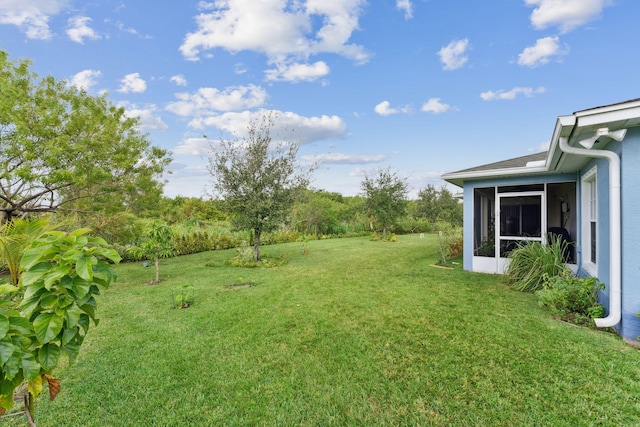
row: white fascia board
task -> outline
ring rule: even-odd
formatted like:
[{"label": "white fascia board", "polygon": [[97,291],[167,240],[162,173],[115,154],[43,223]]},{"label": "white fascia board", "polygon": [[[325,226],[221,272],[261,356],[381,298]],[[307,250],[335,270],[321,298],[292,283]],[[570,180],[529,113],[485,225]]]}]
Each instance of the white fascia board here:
[{"label": "white fascia board", "polygon": [[640,116],[640,100],[632,103],[599,108],[591,110],[587,110],[574,113],[575,117],[578,119],[579,127],[587,127],[592,126],[596,127],[605,126],[610,123],[636,119]]},{"label": "white fascia board", "polygon": [[474,180],[486,178],[493,178],[515,176],[533,174],[544,173],[548,171],[546,165],[544,166],[524,167],[500,169],[494,169],[483,171],[475,171],[456,173],[443,174],[442,179],[449,181],[464,181],[472,179]]},{"label": "white fascia board", "polygon": [[558,146],[560,137],[569,137],[571,134],[576,123],[577,119],[575,115],[567,115],[565,116],[558,116],[552,137],[549,149],[549,153],[547,157],[547,161],[546,165],[548,170],[554,170],[558,167],[558,163],[561,157],[562,153]]}]

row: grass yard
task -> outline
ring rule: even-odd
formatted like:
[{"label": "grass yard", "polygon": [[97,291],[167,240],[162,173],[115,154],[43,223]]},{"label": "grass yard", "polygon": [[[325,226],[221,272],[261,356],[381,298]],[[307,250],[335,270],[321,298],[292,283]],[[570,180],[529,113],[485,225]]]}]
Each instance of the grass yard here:
[{"label": "grass yard", "polygon": [[[307,242],[309,253],[303,256],[302,244],[286,244],[262,248],[270,256],[284,255],[289,263],[273,269],[232,268],[222,263],[236,252],[230,249],[161,261],[161,285],[143,285],[153,278],[153,270],[138,263],[118,266],[119,279],[98,301],[99,326],[91,329],[76,364],[57,372],[63,387],[55,402],[46,401],[45,392],[36,405],[38,426],[545,426],[640,425],[640,353],[611,334],[575,327],[552,320],[532,295],[509,290],[498,277],[431,267],[438,257],[435,237],[400,236],[394,244],[359,238]],[[171,289],[185,283],[195,286],[195,304],[183,310],[171,308]],[[251,282],[256,286],[227,290],[227,286]],[[13,418],[10,423],[23,426],[23,418]]]}]

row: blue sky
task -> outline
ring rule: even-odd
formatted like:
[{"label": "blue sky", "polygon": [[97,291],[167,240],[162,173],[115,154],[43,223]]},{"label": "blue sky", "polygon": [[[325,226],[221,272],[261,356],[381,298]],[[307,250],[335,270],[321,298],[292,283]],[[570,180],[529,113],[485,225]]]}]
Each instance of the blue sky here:
[{"label": "blue sky", "polygon": [[202,196],[211,187],[206,158],[215,139],[235,133],[241,136],[251,114],[267,108],[278,112],[280,126],[293,128],[302,144],[300,161],[320,160],[312,186],[346,195],[358,195],[364,172],[389,167],[408,179],[413,195],[429,184],[441,187],[440,174],[544,150],[550,138],[557,115],[640,97],[639,2],[635,0],[225,0],[210,1],[108,0],[0,0],[0,47],[14,58],[29,58],[39,75],[52,75],[97,95],[107,91],[112,102],[124,106],[130,115],[138,116],[154,144],[172,151],[174,159],[165,189],[165,195]]}]

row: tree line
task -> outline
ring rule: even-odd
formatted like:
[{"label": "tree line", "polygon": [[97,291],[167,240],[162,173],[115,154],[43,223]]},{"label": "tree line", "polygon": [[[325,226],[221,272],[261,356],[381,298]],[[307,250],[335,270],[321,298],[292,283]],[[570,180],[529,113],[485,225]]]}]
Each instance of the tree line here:
[{"label": "tree line", "polygon": [[407,180],[389,168],[370,171],[363,178],[360,195],[350,197],[309,187],[315,164],[302,169],[295,159],[300,145],[295,139],[294,129],[273,135],[276,116],[268,112],[252,118],[244,137],[210,142],[209,169],[216,198],[163,197],[161,175],[171,161],[170,153],[152,144],[147,134],[141,132],[138,118],[127,117],[125,109],[114,105],[106,95],[94,96],[49,76],[42,78],[29,70],[29,60],[11,60],[6,52],[0,50],[0,91],[4,94],[0,109],[0,221],[9,222],[15,218],[49,216],[55,222],[64,222],[69,227],[88,227],[108,241],[119,245],[138,244],[147,220],[153,219],[168,224],[228,225],[229,230],[249,230],[257,261],[263,233],[286,230],[315,235],[343,235],[351,233],[380,232],[385,239],[387,234],[434,231],[438,221],[460,226],[462,222],[462,207],[448,189],[430,185],[419,191],[417,199],[409,201]]}]

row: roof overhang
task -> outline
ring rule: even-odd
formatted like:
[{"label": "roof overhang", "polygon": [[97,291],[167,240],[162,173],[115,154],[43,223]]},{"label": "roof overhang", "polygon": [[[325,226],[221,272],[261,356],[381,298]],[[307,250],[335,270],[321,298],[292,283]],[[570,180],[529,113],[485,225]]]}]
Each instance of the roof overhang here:
[{"label": "roof overhang", "polygon": [[[583,156],[570,155],[561,151],[559,145],[559,138],[567,138],[569,145],[575,146],[581,141],[594,136],[599,129],[607,128],[612,131],[640,126],[640,99],[579,111],[572,114],[558,117],[554,129],[547,156],[544,161],[530,162],[521,167],[474,170],[465,170],[443,174],[443,179],[462,188],[464,181],[496,178],[543,175],[543,174],[572,173],[581,169],[589,159]],[[604,137],[595,141],[594,148],[601,149],[607,146],[612,139]]]}]

